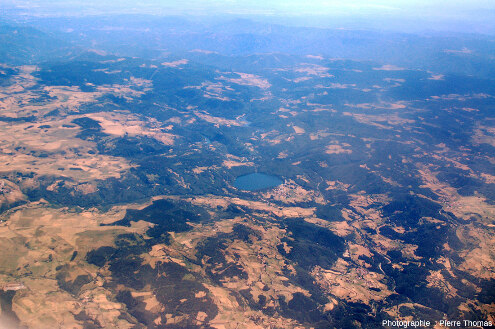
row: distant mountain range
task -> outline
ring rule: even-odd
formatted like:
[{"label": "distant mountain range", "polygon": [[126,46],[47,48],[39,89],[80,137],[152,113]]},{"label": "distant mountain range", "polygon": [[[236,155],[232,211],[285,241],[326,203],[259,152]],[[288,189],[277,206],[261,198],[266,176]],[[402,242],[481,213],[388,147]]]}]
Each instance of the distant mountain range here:
[{"label": "distant mountain range", "polygon": [[76,54],[83,49],[93,49],[113,53],[117,55],[149,58],[166,57],[170,52],[175,54],[199,49],[226,55],[246,55],[266,53],[282,53],[294,55],[323,55],[327,57],[361,60],[370,60],[380,63],[434,71],[440,73],[451,73],[472,75],[490,78],[495,74],[495,37],[471,34],[434,33],[430,34],[411,34],[357,30],[292,27],[253,21],[245,19],[225,19],[218,22],[185,19],[179,17],[132,16],[123,15],[107,17],[97,16],[71,18],[31,18],[28,23],[36,28],[26,27],[22,25],[0,25],[0,60],[9,63],[34,63]]}]

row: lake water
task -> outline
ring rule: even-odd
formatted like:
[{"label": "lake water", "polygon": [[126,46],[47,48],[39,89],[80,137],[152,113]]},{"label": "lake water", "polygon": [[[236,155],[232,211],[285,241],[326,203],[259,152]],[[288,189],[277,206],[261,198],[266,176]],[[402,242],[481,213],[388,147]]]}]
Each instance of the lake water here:
[{"label": "lake water", "polygon": [[253,173],[251,174],[245,175],[237,177],[233,185],[238,189],[252,191],[260,190],[277,186],[282,184],[283,182],[281,179],[275,176],[259,173]]}]

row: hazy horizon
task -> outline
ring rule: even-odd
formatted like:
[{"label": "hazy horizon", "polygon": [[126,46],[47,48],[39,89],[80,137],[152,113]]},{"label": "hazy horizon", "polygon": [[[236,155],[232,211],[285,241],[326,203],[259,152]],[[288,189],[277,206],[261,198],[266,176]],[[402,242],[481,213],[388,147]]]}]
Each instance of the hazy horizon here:
[{"label": "hazy horizon", "polygon": [[415,32],[427,30],[495,34],[495,2],[478,0],[469,2],[440,0],[432,1],[408,1],[404,0],[396,1],[375,0],[371,1],[331,1],[319,0],[307,3],[297,0],[283,1],[277,0],[259,1],[261,0],[241,1],[235,0],[191,1],[187,5],[177,0],[164,1],[156,0],[138,3],[127,0],[117,0],[101,2],[92,0],[88,1],[34,1],[30,0],[20,1],[7,0],[0,3],[0,8],[6,16],[15,17],[37,16],[41,17],[128,14],[148,14],[162,16],[177,15],[191,17],[226,16],[224,15],[255,18],[288,25],[298,25],[320,27],[366,28]]}]

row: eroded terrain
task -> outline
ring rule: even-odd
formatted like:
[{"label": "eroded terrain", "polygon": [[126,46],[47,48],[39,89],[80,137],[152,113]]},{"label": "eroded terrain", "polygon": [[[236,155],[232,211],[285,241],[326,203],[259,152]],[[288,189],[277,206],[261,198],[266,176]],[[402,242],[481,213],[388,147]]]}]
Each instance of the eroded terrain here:
[{"label": "eroded terrain", "polygon": [[[330,59],[319,56],[293,56],[290,61],[267,61],[262,68],[249,65],[249,58],[236,58],[238,68],[245,61],[246,71],[215,69],[186,58],[157,61],[92,54],[85,58],[60,64],[0,68],[0,248],[5,251],[0,258],[1,307],[3,316],[30,328],[192,328],[376,328],[383,319],[451,319],[494,320],[495,244],[495,129],[493,84],[480,79],[474,88],[470,79],[378,64]],[[234,188],[235,177],[255,172],[278,176],[284,183],[271,189],[248,191]]]}]

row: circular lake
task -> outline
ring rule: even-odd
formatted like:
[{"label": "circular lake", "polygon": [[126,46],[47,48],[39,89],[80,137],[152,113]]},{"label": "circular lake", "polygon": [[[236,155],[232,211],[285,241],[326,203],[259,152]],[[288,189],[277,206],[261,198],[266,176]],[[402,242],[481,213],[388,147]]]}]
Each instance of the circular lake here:
[{"label": "circular lake", "polygon": [[283,182],[281,179],[275,176],[259,173],[251,173],[251,174],[240,176],[236,178],[233,185],[238,189],[251,191],[255,191],[274,187],[282,184]]}]

